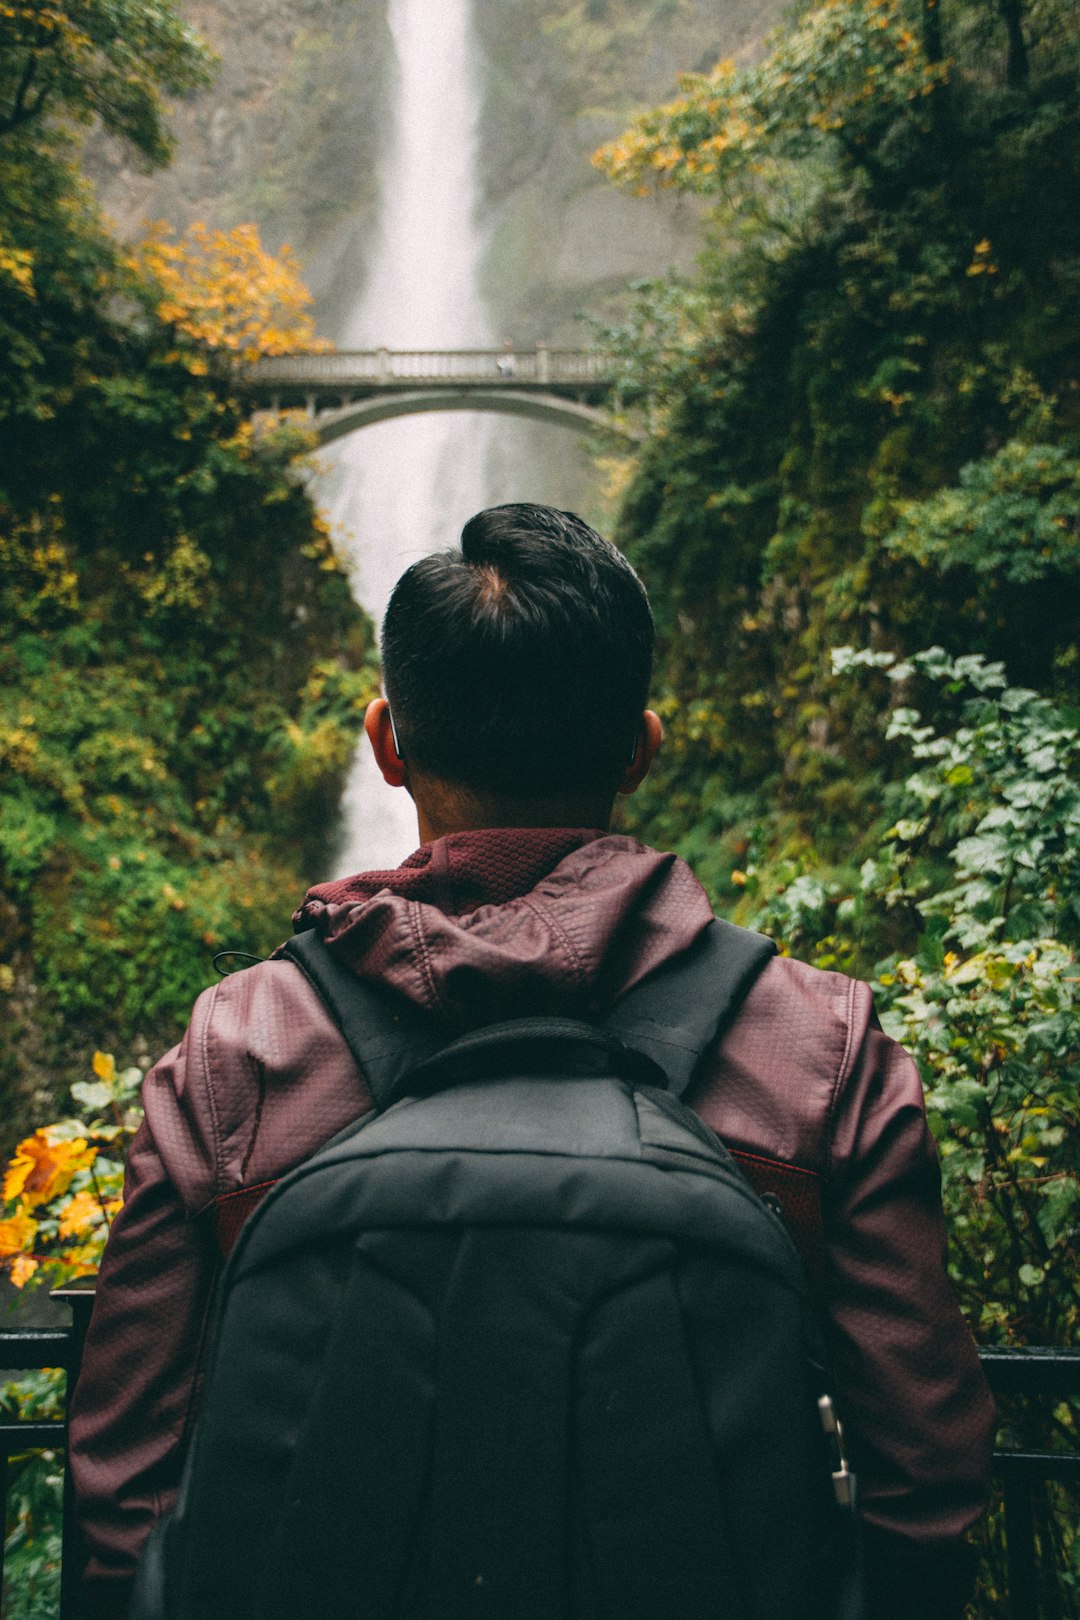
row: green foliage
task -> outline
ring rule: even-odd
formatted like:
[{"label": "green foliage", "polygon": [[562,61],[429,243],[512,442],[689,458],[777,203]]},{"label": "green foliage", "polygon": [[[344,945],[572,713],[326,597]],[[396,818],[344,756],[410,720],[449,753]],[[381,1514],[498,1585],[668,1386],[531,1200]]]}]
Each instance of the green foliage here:
[{"label": "green foliage", "polygon": [[615,407],[642,405],[649,411],[653,401],[671,389],[674,369],[680,356],[686,355],[688,366],[702,334],[702,324],[708,317],[708,303],[699,290],[670,277],[655,281],[636,281],[628,287],[633,299],[623,324],[612,326],[587,315],[581,319],[601,341],[607,354],[616,362]]},{"label": "green foliage", "polygon": [[[0,875],[38,962],[37,978],[55,1008],[98,1039],[109,1031],[174,1030],[208,977],[212,952],[232,943],[267,951],[284,935],[305,859],[316,859],[376,676],[368,642],[357,642],[358,668],[318,655],[322,635],[340,636],[354,614],[330,548],[286,483],[275,488],[285,469],[273,468],[274,486],[255,490],[270,504],[246,563],[239,557],[216,563],[183,535],[173,548],[130,563],[101,546],[85,554],[55,542],[52,556],[17,538],[0,556],[0,600],[9,600],[22,629],[0,654],[0,753],[5,765],[5,792],[0,802]],[[27,568],[41,577],[74,576],[67,585],[26,598]],[[259,620],[236,619],[234,599],[243,581]],[[236,476],[245,479],[231,517],[243,520],[249,471],[241,462]],[[311,556],[287,555],[289,543]]]},{"label": "green foliage", "polygon": [[165,0],[13,0],[0,11],[0,137],[50,117],[86,123],[98,118],[109,132],[127,139],[150,167],[167,162],[172,142],[165,122],[163,96],[180,96],[207,83],[214,58],[205,43]]},{"label": "green foliage", "polygon": [[959,715],[947,730],[924,724],[913,707],[893,710],[890,730],[905,738],[918,767],[905,781],[895,806],[900,813],[860,876],[864,904],[917,913],[919,931],[914,951],[879,967],[878,990],[888,1025],[920,1062],[941,1159],[953,1250],[953,1274],[973,1324],[988,1341],[1072,1344],[1080,1323],[1080,1119],[1076,1106],[1080,1083],[1080,721],[1028,690],[1008,687],[1002,669],[979,658],[951,659],[935,649],[904,662],[871,653],[837,655],[840,670],[880,667],[901,687],[918,677],[949,688],[961,698]]},{"label": "green foliage", "polygon": [[619,537],[651,587],[659,619],[658,697],[668,729],[666,767],[629,808],[627,823],[695,858],[718,900],[746,914],[773,889],[779,860],[825,884],[829,916],[850,896],[853,869],[870,848],[901,760],[898,735],[883,737],[878,689],[830,680],[829,649],[846,641],[904,652],[931,644],[1003,661],[1012,681],[1075,702],[1080,663],[1076,472],[1080,443],[1074,374],[1080,229],[1056,203],[1064,170],[1080,160],[1076,52],[1052,48],[1064,19],[1055,0],[1043,7],[1028,50],[1024,97],[1008,82],[1009,30],[988,11],[977,19],[956,0],[931,11],[863,0],[834,0],[781,31],[763,63],[687,79],[681,100],[646,117],[600,155],[609,170],[631,184],[675,184],[701,192],[712,205],[699,275],[685,288],[643,286],[610,340],[622,360],[624,406],[647,432],[623,509]]},{"label": "green foliage", "polygon": [[[1069,6],[1050,0],[1033,9],[829,0],[780,32],[762,63],[688,78],[679,101],[648,115],[599,155],[603,167],[631,187],[679,186],[711,206],[698,276],[684,289],[644,288],[611,339],[623,363],[623,405],[646,431],[621,516],[619,538],[649,585],[658,619],[657,702],[668,734],[659,769],[624,811],[624,825],[690,859],[719,908],[814,963],[872,977],[885,1022],[919,1061],[941,1159],[952,1276],[972,1326],[985,1342],[1073,1344],[1080,1320],[1080,1056],[1078,1002],[1080,927],[1080,576],[1077,547],[1080,422],[1075,370],[1080,244],[1077,214],[1059,207],[1065,175],[1080,162],[1080,76]],[[1075,1493],[1048,1491],[1034,1504],[1048,1614],[1078,1614]],[[1007,1409],[1009,1444],[1077,1446],[1075,1402],[1042,1415]],[[998,1518],[991,1521],[978,1620],[1006,1615]]]},{"label": "green foliage", "polygon": [[[948,726],[925,725],[912,707],[894,710],[890,727],[906,742],[916,765],[893,799],[898,817],[865,867],[849,915],[905,912],[916,919],[913,948],[880,964],[874,987],[886,1026],[919,1061],[941,1164],[943,1200],[950,1233],[950,1273],[968,1318],[982,1342],[1074,1345],[1080,1320],[1080,986],[1077,835],[1080,812],[1080,715],[1065,713],[1030,691],[1008,687],[1001,669],[978,658],[949,659],[937,649],[901,663],[877,655],[844,653],[837,663],[847,670],[880,667],[903,690],[917,680],[944,687],[960,707]],[[1080,1595],[1075,1493],[1049,1484],[1032,1498],[1044,1612],[1075,1616]],[[1015,1400],[1003,1403],[1000,1443],[1019,1449],[1078,1448],[1080,1410],[1067,1400],[1041,1412]],[[985,1552],[977,1610],[980,1620],[1006,1614],[1002,1517],[995,1509],[983,1531]]]},{"label": "green foliage", "polygon": [[[20,1144],[4,1175],[0,1220],[0,1263],[16,1287],[58,1286],[97,1270],[113,1215],[120,1208],[125,1152],[143,1116],[138,1097],[144,1070],[134,1065],[119,1072],[111,1054],[94,1053],[91,1078],[77,1081],[70,1090],[80,1116],[44,1126]],[[54,1620],[59,1600],[64,1471],[55,1451],[14,1454],[10,1461],[6,1507],[4,1615],[13,1620]],[[64,1372],[46,1368],[0,1386],[0,1420],[32,1422],[63,1417]]]},{"label": "green foliage", "polygon": [[918,1058],[927,1080],[927,1107],[938,1138],[953,1251],[952,1272],[970,1319],[984,1340],[1070,1344],[1075,1334],[1080,1300],[1075,1248],[1080,1218],[1080,1145],[1075,1117],[1080,1066],[1076,954],[1052,939],[1010,942],[962,957],[949,951],[939,966],[927,961],[937,935],[929,934],[923,957],[905,960],[885,971],[880,982],[892,993],[891,1029]]},{"label": "green foliage", "polygon": [[0,1226],[0,1262],[15,1287],[61,1286],[97,1271],[113,1217],[121,1208],[125,1155],[143,1117],[139,1096],[144,1072],[137,1064],[119,1072],[111,1054],[95,1052],[92,1064],[93,1079],[76,1081],[70,1092],[81,1117],[68,1117],[41,1127],[19,1144],[4,1174]]},{"label": "green foliage", "polygon": [[[15,1454],[10,1458],[4,1550],[4,1614],[14,1620],[55,1620],[59,1601],[63,1480],[62,1462],[55,1451]],[[60,1399],[64,1376],[60,1371],[48,1370],[23,1376],[18,1382],[0,1386],[0,1420],[43,1421],[61,1416]]]},{"label": "green foliage", "polygon": [[339,704],[322,715],[306,687],[297,696],[296,719],[267,691],[256,694],[238,673],[173,658],[164,661],[164,681],[141,662],[65,665],[62,637],[55,663],[7,688],[0,702],[0,747],[11,770],[11,789],[0,803],[0,870],[31,937],[49,943],[39,956],[38,979],[57,1009],[89,1029],[174,1029],[209,976],[209,957],[227,944],[268,951],[287,931],[288,913],[300,882],[296,853],[315,854],[332,812],[375,673],[334,669]]},{"label": "green foliage", "polygon": [[875,165],[874,149],[899,113],[921,130],[932,122],[920,104],[948,83],[948,68],[930,41],[918,38],[899,0],[825,0],[773,35],[765,59],[744,69],[724,60],[709,74],[683,74],[681,98],[639,118],[630,131],[603,149],[597,160],[617,181],[638,186],[665,185],[712,196],[739,187],[776,189],[788,164],[812,157],[823,144],[836,143],[847,158],[861,167]]},{"label": "green foliage", "polygon": [[[154,254],[130,257],[108,233],[78,172],[76,147],[46,114],[81,116],[76,94],[106,96],[111,71],[123,72],[132,96],[178,90],[202,70],[203,52],[168,6],[94,0],[77,14],[96,43],[78,46],[82,91],[66,76],[69,14],[54,9],[45,44],[11,40],[18,18],[0,19],[0,74],[34,58],[29,84],[52,86],[37,115],[0,130],[0,894],[0,1088],[5,1094],[5,1133],[29,1122],[21,1097],[59,1081],[88,1044],[171,1044],[195,995],[211,978],[210,957],[227,944],[265,952],[286,935],[297,894],[322,854],[351,750],[376,681],[375,645],[304,482],[310,435],[287,418],[255,430],[214,347],[284,342],[305,296],[291,266],[264,253],[251,230],[202,239],[208,263],[158,241]],[[164,154],[145,96],[138,107],[117,99],[109,117],[152,158]],[[138,52],[142,87],[127,64],[127,50]]]},{"label": "green foliage", "polygon": [[962,566],[981,574],[994,574],[1008,584],[1022,586],[1056,573],[1067,577],[1080,571],[1080,461],[1055,444],[1031,445],[1012,439],[995,454],[960,468],[958,486],[941,490],[924,501],[898,504],[896,526],[885,538],[886,547],[898,554],[909,556],[924,567],[943,571]]}]

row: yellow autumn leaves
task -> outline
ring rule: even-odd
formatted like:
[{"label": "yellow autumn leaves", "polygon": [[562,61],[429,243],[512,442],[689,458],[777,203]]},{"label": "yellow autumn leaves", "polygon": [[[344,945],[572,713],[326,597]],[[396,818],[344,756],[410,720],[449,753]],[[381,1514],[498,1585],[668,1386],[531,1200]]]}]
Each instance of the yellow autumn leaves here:
[{"label": "yellow autumn leaves", "polygon": [[[284,244],[275,255],[263,247],[256,224],[241,224],[227,231],[196,222],[179,236],[166,221],[152,224],[145,242],[128,259],[129,268],[153,287],[158,317],[182,340],[175,353],[194,375],[207,375],[214,355],[249,363],[265,355],[327,352],[333,345],[316,335],[310,308],[312,301],[291,248]],[[0,242],[0,277],[31,299],[35,296],[33,253]]]},{"label": "yellow autumn leaves", "polygon": [[[57,1236],[76,1239],[107,1217],[100,1199],[83,1189],[64,1201],[77,1172],[90,1169],[98,1152],[83,1138],[57,1140],[48,1126],[20,1143],[4,1177],[3,1194],[5,1204],[17,1204],[14,1214],[0,1222],[0,1263],[6,1263],[11,1281],[20,1289],[35,1274],[45,1255],[36,1250],[42,1220],[35,1212],[55,1203]],[[77,1272],[92,1269],[71,1257]]]},{"label": "yellow autumn leaves", "polygon": [[37,1232],[37,1223],[24,1211],[0,1222],[0,1262],[6,1262],[10,1280],[20,1289],[37,1269],[38,1261],[32,1254],[26,1252],[32,1245]]},{"label": "yellow autumn leaves", "polygon": [[[302,281],[296,261],[288,245],[273,255],[262,246],[257,226],[243,223],[226,232],[196,221],[185,234],[175,237],[167,222],[154,223],[136,261],[137,268],[149,275],[161,290],[156,312],[164,323],[200,349],[250,363],[262,356],[298,352],[321,352],[331,345],[316,337],[310,311],[311,297]],[[196,353],[189,356],[189,369],[207,371],[207,358]]]},{"label": "yellow autumn leaves", "polygon": [[33,280],[33,255],[27,250],[10,247],[0,240],[0,277],[6,280],[27,297],[32,298],[36,295]]},{"label": "yellow autumn leaves", "polygon": [[5,1203],[18,1198],[27,1212],[57,1198],[68,1189],[77,1170],[90,1167],[98,1151],[82,1139],[53,1141],[50,1127],[44,1127],[20,1143],[4,1177],[3,1187]]},{"label": "yellow autumn leaves", "polygon": [[639,193],[654,189],[674,188],[705,194],[722,194],[728,182],[753,176],[769,163],[803,159],[818,136],[841,132],[858,146],[885,111],[917,104],[949,80],[949,62],[930,59],[908,25],[901,0],[822,0],[796,22],[771,36],[767,56],[750,68],[723,61],[708,74],[683,74],[679,98],[638,118],[626,132],[599,149],[592,161],[615,181]]},{"label": "yellow autumn leaves", "polygon": [[112,1217],[121,1205],[122,1163],[107,1156],[115,1144],[135,1133],[138,1111],[125,1106],[132,1098],[142,1072],[131,1069],[119,1075],[112,1055],[95,1051],[92,1063],[95,1081],[74,1086],[75,1099],[109,1109],[107,1117],[90,1121],[66,1120],[42,1127],[20,1142],[2,1178],[3,1211],[0,1220],[0,1264],[16,1288],[23,1288],[40,1270],[54,1285],[95,1271]]},{"label": "yellow autumn leaves", "polygon": [[993,275],[998,273],[998,264],[993,260],[991,240],[984,238],[974,245],[972,260],[966,271],[967,277],[973,277],[984,274]]}]

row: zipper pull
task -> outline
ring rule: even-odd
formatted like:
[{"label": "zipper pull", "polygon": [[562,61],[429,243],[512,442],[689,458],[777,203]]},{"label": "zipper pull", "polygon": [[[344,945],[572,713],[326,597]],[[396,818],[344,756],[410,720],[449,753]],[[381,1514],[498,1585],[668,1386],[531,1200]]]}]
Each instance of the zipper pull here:
[{"label": "zipper pull", "polygon": [[827,1439],[832,1467],[831,1474],[835,1499],[841,1508],[853,1514],[856,1510],[857,1484],[855,1475],[848,1467],[844,1447],[842,1426],[831,1397],[825,1393],[818,1399],[818,1410],[823,1431]]}]

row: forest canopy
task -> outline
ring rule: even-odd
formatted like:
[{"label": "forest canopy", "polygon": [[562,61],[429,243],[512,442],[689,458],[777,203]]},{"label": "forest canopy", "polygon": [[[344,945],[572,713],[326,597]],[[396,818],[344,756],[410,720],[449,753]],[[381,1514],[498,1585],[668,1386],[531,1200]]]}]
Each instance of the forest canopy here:
[{"label": "forest canopy", "polygon": [[[702,199],[706,242],[695,277],[639,286],[622,323],[603,335],[622,360],[621,406],[647,437],[628,475],[618,537],[649,583],[661,630],[657,699],[668,730],[666,768],[628,805],[627,827],[689,859],[722,912],[774,934],[792,954],[872,978],[883,1020],[919,1059],[941,1160],[954,1284],[982,1342],[1073,1344],[1080,1319],[1080,970],[1080,374],[1080,213],[1070,204],[1080,166],[1080,34],[1064,1],[825,0],[776,32],[759,61],[685,76],[674,101],[643,114],[595,157],[615,182],[637,193],[676,189]],[[1074,1501],[1045,1495],[1036,1510],[1046,1613],[1080,1613]],[[1008,1612],[995,1562],[985,1563],[977,1608],[982,1619]],[[1064,1402],[1053,1415],[1057,1443],[1076,1446],[1077,1410]],[[1002,1438],[1021,1447],[1035,1435],[1010,1407]]]},{"label": "forest canopy", "polygon": [[148,167],[166,162],[172,150],[172,138],[166,121],[165,96],[180,96],[209,83],[215,59],[206,44],[171,5],[140,0],[75,0],[67,4],[44,0],[11,0],[0,9],[0,137],[29,126],[40,131],[45,120],[71,120],[84,125],[98,120],[109,133],[123,138]]},{"label": "forest canopy", "polygon": [[[1066,203],[1080,152],[1076,38],[1065,5],[904,4],[902,0],[829,0],[775,35],[760,63],[686,76],[677,100],[642,117],[597,154],[597,163],[631,190],[682,188],[706,200],[706,246],[697,278],[642,286],[624,323],[605,335],[623,359],[622,403],[652,428],[624,504],[621,538],[648,576],[662,611],[662,672],[677,763],[648,812],[652,829],[712,844],[734,823],[766,819],[770,848],[807,839],[825,862],[835,862],[871,823],[901,755],[884,744],[875,694],[834,680],[827,652],[847,642],[904,653],[935,645],[1002,661],[1010,678],[1071,705],[1078,699],[1080,546],[1080,381],[1076,376],[1080,218]],[[709,873],[718,896],[737,903],[729,845]]]},{"label": "forest canopy", "polygon": [[169,157],[165,100],[205,83],[214,59],[173,6],[145,0],[94,0],[71,6],[27,2],[0,8],[0,766],[0,1079],[6,1148],[19,1128],[52,1115],[95,1044],[116,1043],[126,1052],[160,1050],[177,1038],[192,998],[212,977],[211,956],[227,944],[263,951],[283,937],[312,852],[326,840],[365,701],[377,680],[371,638],[304,481],[309,436],[288,419],[255,426],[237,393],[235,361],[315,344],[307,294],[289,250],[269,252],[254,226],[175,233],[160,225],[133,251],[112,236],[82,175],[78,125],[97,119],[151,166]]}]

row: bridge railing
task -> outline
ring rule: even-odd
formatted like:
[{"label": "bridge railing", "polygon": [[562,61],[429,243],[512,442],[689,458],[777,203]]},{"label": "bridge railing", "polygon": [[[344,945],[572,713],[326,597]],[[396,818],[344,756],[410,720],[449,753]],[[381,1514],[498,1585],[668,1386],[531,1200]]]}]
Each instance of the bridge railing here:
[{"label": "bridge railing", "polygon": [[[32,1421],[5,1421],[0,1413],[0,1613],[8,1613],[4,1603],[4,1570],[8,1525],[8,1491],[11,1459],[29,1451],[66,1451],[68,1392],[75,1387],[94,1298],[92,1287],[56,1289],[51,1296],[71,1308],[71,1325],[56,1329],[0,1332],[0,1370],[21,1372],[57,1367],[66,1373],[63,1418]],[[80,1620],[79,1585],[84,1556],[75,1520],[71,1471],[64,1466],[60,1592],[57,1620]]]},{"label": "bridge railing", "polygon": [[[1021,1448],[1014,1445],[1000,1448],[995,1455],[995,1475],[1002,1490],[1007,1566],[1007,1602],[1011,1620],[1051,1620],[1063,1614],[1058,1570],[1039,1567],[1048,1556],[1045,1540],[1040,1544],[1040,1528],[1045,1529],[1048,1482],[1057,1482],[1074,1491],[1080,1487],[1080,1451]],[[1007,1400],[1018,1397],[1042,1404],[1043,1417],[1062,1401],[1080,1395],[1080,1350],[1032,1348],[1016,1350],[996,1349],[980,1352],[983,1366],[995,1394]],[[0,1332],[0,1367],[11,1370],[65,1368],[68,1390],[75,1385],[94,1295],[90,1287],[57,1290],[53,1295],[72,1307],[70,1328]],[[0,1503],[6,1528],[9,1461],[33,1450],[63,1451],[66,1441],[66,1417],[47,1421],[0,1421]],[[75,1524],[69,1471],[65,1470],[60,1599],[57,1620],[80,1620],[79,1581],[83,1557]],[[3,1611],[3,1538],[0,1534],[0,1607]]]},{"label": "bridge railing", "polygon": [[325,354],[275,356],[262,359],[245,369],[244,381],[260,390],[292,386],[350,386],[367,388],[463,384],[553,386],[608,384],[614,377],[612,358],[599,350],[538,347],[520,351],[502,349],[337,351]]}]

